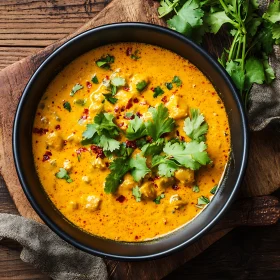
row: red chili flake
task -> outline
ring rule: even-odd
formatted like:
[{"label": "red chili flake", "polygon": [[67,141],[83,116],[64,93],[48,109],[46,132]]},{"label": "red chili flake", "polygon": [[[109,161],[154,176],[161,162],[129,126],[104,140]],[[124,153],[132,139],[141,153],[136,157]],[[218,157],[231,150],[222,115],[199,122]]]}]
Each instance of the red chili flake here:
[{"label": "red chili flake", "polygon": [[139,118],[142,117],[142,114],[139,112],[136,113],[136,114]]},{"label": "red chili flake", "polygon": [[174,190],[178,190],[179,189],[178,185],[173,185],[172,188]]},{"label": "red chili flake", "polygon": [[133,141],[126,140],[125,144],[126,142],[126,147],[132,148],[135,149],[137,148],[137,145],[135,140]]},{"label": "red chili flake", "polygon": [[83,114],[81,118],[81,119],[85,119],[84,120],[88,118],[89,110],[90,109],[85,108],[83,112]]},{"label": "red chili flake", "polygon": [[96,158],[101,158],[101,159],[105,158],[105,153],[104,155],[103,149],[95,145],[91,145],[91,147],[90,147],[92,151],[96,154]]},{"label": "red chili flake", "polygon": [[105,164],[108,169],[109,166],[109,162],[106,162]]},{"label": "red chili flake", "polygon": [[55,128],[56,130],[60,130],[61,128],[59,124],[55,126]]},{"label": "red chili flake", "polygon": [[63,143],[64,146],[66,146],[68,141],[66,140],[64,140]]},{"label": "red chili flake", "polygon": [[44,162],[50,159],[50,156],[52,156],[52,153],[50,151],[46,151],[44,155],[43,156],[43,162]]},{"label": "red chili flake", "polygon": [[151,90],[154,91],[154,87],[151,87]]},{"label": "red chili flake", "polygon": [[146,138],[147,142],[152,143],[153,141],[153,139],[149,136],[147,136],[147,140]]},{"label": "red chili flake", "polygon": [[124,124],[124,122],[122,122],[117,125],[120,127],[122,127]]},{"label": "red chili flake", "polygon": [[39,116],[42,114],[39,112],[36,114]]},{"label": "red chili flake", "polygon": [[179,132],[180,131],[176,130],[176,134],[179,138]]},{"label": "red chili flake", "polygon": [[138,240],[138,236],[135,236],[135,240]]},{"label": "red chili flake", "polygon": [[107,75],[104,77],[108,80],[109,80],[109,76]]},{"label": "red chili flake", "polygon": [[123,90],[128,91],[131,89],[128,87],[123,87]]},{"label": "red chili flake", "polygon": [[40,128],[33,128],[33,133],[38,134],[42,136],[42,135],[47,133],[48,131],[48,129]]},{"label": "red chili flake", "polygon": [[77,150],[76,151],[77,155],[79,155],[83,152],[89,151],[84,147],[82,147]]},{"label": "red chili flake", "polygon": [[133,106],[132,102],[132,98],[131,100],[130,98],[125,108],[128,109],[129,109]]},{"label": "red chili flake", "polygon": [[114,108],[114,112],[117,113],[118,112],[120,108],[117,106]]},{"label": "red chili flake", "polygon": [[181,141],[185,141],[185,137],[182,136],[180,137]]},{"label": "red chili flake", "polygon": [[125,201],[125,197],[122,195],[121,195],[115,200],[121,203],[123,203]]},{"label": "red chili flake", "polygon": [[89,89],[93,86],[92,85],[88,80],[86,83],[87,88]]},{"label": "red chili flake", "polygon": [[129,56],[132,54],[132,47],[128,47],[126,51],[126,55]]},{"label": "red chili flake", "polygon": [[135,116],[133,115],[129,117],[128,118],[125,114],[124,117],[124,119],[131,120],[135,118]]},{"label": "red chili flake", "polygon": [[122,106],[121,108],[121,112],[124,112],[125,110],[125,106]]},{"label": "red chili flake", "polygon": [[134,103],[138,103],[139,102],[138,98],[134,98],[133,101]]},{"label": "red chili flake", "polygon": [[165,96],[160,100],[164,103],[168,102],[167,101],[167,96]]},{"label": "red chili flake", "polygon": [[163,133],[160,137],[160,138],[164,138],[168,136],[168,133]]}]

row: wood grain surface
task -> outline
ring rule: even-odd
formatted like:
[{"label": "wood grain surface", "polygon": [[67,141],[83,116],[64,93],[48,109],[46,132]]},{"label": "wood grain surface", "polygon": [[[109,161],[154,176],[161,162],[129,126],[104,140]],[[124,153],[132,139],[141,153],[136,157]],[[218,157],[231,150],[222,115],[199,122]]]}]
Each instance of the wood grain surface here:
[{"label": "wood grain surface", "polygon": [[[25,203],[21,203],[25,197],[21,192],[17,179],[13,174],[11,151],[11,126],[16,103],[24,85],[30,76],[44,57],[61,43],[56,43],[43,52],[33,55],[46,46],[74,31],[82,23],[87,22],[77,33],[97,25],[112,22],[133,20],[163,24],[163,22],[158,20],[156,14],[156,4],[150,0],[141,1],[115,0],[116,4],[110,4],[106,10],[97,15],[93,21],[88,20],[104,7],[107,1],[21,1],[11,0],[0,3],[0,68],[31,54],[32,56],[0,72],[0,83],[6,86],[0,95],[0,149],[2,153],[0,159],[0,169],[7,181],[20,213],[36,219],[33,210]],[[270,132],[252,134],[252,140],[250,161],[243,191],[244,196],[269,194],[279,187],[280,177],[279,171],[276,167],[279,163],[279,137]],[[128,275],[132,279],[136,272],[143,279],[158,279],[191,258],[198,254],[230,230],[230,227],[236,219],[234,215],[241,212],[235,210],[234,214],[222,223],[206,237],[189,249],[189,253],[184,251],[170,259],[164,259],[155,262],[134,264],[126,263],[108,262],[110,272],[112,279],[125,279]],[[278,201],[271,197],[265,200],[268,205],[262,206],[264,201],[252,200],[246,204],[250,207],[251,218],[241,221],[251,225],[265,222],[268,215],[267,223],[274,223],[279,217]],[[5,272],[1,274],[1,263],[0,268],[0,279],[39,279],[40,273],[27,265],[26,269],[31,271],[32,277],[20,276],[16,272]],[[6,193],[0,190],[0,211],[15,211]],[[225,41],[223,39],[215,45],[211,44],[211,39],[207,38],[206,43],[210,51],[214,54],[218,53]],[[19,252],[15,252],[16,267],[22,267],[17,257]],[[148,270],[154,273],[148,275],[143,272]],[[235,227],[241,223],[235,221]],[[8,93],[9,99],[5,98]],[[6,246],[10,242],[6,241]]]}]

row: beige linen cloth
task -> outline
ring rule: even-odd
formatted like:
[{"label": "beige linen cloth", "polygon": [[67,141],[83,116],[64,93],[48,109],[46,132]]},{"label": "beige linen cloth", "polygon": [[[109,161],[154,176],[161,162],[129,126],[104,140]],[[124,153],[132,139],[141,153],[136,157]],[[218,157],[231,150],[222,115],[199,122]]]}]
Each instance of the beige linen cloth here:
[{"label": "beige linen cloth", "polygon": [[[23,247],[20,258],[24,261],[32,264],[40,270],[56,280],[74,280],[95,279],[102,280],[108,278],[106,266],[102,259],[88,254],[77,249],[62,240],[46,226],[25,218],[18,216],[6,214],[0,214],[0,238],[9,238],[18,241]],[[279,124],[280,118],[280,47],[274,47],[274,53],[270,58],[270,62],[276,73],[276,78],[272,85],[254,85],[251,91],[251,105],[249,111],[249,122],[251,130],[260,131],[270,124]],[[267,1],[262,0],[262,8],[266,6]]]}]

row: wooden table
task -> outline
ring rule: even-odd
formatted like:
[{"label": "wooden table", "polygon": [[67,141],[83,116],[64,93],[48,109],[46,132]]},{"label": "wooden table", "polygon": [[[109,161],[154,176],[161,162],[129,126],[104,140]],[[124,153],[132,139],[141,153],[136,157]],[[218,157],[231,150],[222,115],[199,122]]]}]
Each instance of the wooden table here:
[{"label": "wooden table", "polygon": [[[0,70],[9,65],[35,52],[72,32],[95,15],[99,11],[110,1],[100,0],[51,0],[45,1],[35,0],[5,0],[0,2]],[[216,279],[280,279],[280,224],[264,228],[240,228],[236,229],[212,246],[202,254],[168,276],[166,279]],[[50,279],[31,266],[22,262],[19,258],[20,246],[8,240],[1,240],[0,245],[0,279]],[[0,179],[0,212],[16,214],[18,213],[1,178]]]}]

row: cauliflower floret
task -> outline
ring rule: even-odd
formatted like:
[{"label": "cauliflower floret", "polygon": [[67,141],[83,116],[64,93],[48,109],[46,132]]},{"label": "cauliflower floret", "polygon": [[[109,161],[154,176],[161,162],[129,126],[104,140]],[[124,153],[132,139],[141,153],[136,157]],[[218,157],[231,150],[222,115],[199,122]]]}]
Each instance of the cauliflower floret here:
[{"label": "cauliflower floret", "polygon": [[189,169],[179,168],[175,173],[175,178],[181,183],[185,185],[186,185],[190,184],[194,182],[194,171]]},{"label": "cauliflower floret", "polygon": [[86,183],[90,183],[90,178],[87,176],[83,176],[82,179],[82,181]]},{"label": "cauliflower floret", "polygon": [[101,203],[101,199],[98,197],[94,195],[89,195],[87,196],[82,196],[81,200],[84,208],[90,211],[95,211],[99,209]]},{"label": "cauliflower floret", "polygon": [[99,158],[95,158],[97,159],[94,159],[91,163],[94,169],[97,169],[95,168],[102,170],[106,169],[106,165],[103,159]]},{"label": "cauliflower floret", "polygon": [[186,205],[187,203],[186,201],[182,200],[182,198],[177,194],[174,195],[170,197],[170,201],[169,201],[172,206],[174,206],[175,209],[177,209],[181,207]]},{"label": "cauliflower floret", "polygon": [[99,113],[103,110],[104,104],[105,103],[102,103],[104,99],[104,95],[100,92],[96,92],[92,94],[90,100],[91,98],[91,103],[89,107],[89,111],[94,115]]},{"label": "cauliflower floret", "polygon": [[167,107],[169,112],[169,116],[174,119],[179,119],[187,116],[188,114],[188,107],[184,101],[183,98],[177,95],[172,95],[170,98],[169,102],[166,103],[166,107]]},{"label": "cauliflower floret", "polygon": [[158,195],[159,195],[164,192],[166,188],[172,186],[175,182],[174,177],[166,178],[168,177],[162,177],[160,178],[156,180],[155,179],[155,183],[157,186],[156,190],[157,194]]},{"label": "cauliflower floret", "polygon": [[56,132],[51,132],[53,133],[49,133],[47,137],[46,144],[50,147],[55,149],[56,150],[61,150],[63,148],[64,142],[61,136]]},{"label": "cauliflower floret", "polygon": [[127,173],[124,177],[124,181],[123,182],[119,187],[119,191],[122,192],[123,190],[127,190],[130,191],[135,187],[138,185],[134,180],[132,176],[133,175],[131,175]]},{"label": "cauliflower floret", "polygon": [[140,191],[143,197],[147,199],[155,199],[157,195],[153,182],[152,182],[148,181],[150,182],[146,182],[141,186]]},{"label": "cauliflower floret", "polygon": [[72,170],[72,166],[73,167],[71,162],[69,161],[71,160],[65,160],[63,166],[65,170],[70,171]]}]

